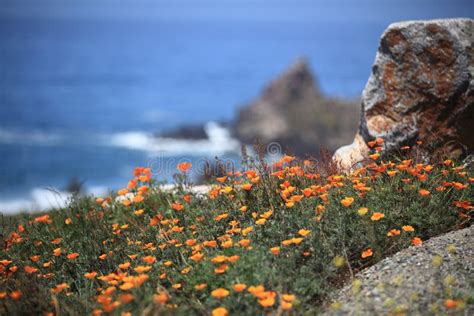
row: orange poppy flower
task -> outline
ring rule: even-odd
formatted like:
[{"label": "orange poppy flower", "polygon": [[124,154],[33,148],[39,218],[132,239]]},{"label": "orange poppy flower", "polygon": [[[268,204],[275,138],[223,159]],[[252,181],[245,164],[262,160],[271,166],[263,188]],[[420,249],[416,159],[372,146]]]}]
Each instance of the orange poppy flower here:
[{"label": "orange poppy flower", "polygon": [[304,237],[305,237],[311,233],[311,230],[301,229],[298,232],[298,234]]},{"label": "orange poppy flower", "polygon": [[247,285],[242,283],[237,283],[239,284],[235,284],[231,287],[233,288],[235,292],[241,292],[246,289]]},{"label": "orange poppy flower", "polygon": [[87,272],[89,273],[85,273],[85,277],[88,279],[92,279],[96,277],[95,276],[97,275],[97,272]]},{"label": "orange poppy flower", "polygon": [[12,291],[9,295],[13,300],[19,300],[21,298],[22,294],[23,293],[19,290],[14,290],[16,291]]},{"label": "orange poppy flower", "polygon": [[422,244],[422,242],[421,238],[417,237],[414,237],[412,240],[412,244],[413,246],[417,246]]},{"label": "orange poppy flower", "polygon": [[228,296],[230,292],[226,289],[222,288],[217,288],[219,289],[216,289],[211,292],[211,296],[213,296],[215,298],[221,299],[226,297]]},{"label": "orange poppy flower", "polygon": [[139,203],[143,201],[144,199],[145,198],[141,195],[135,195],[133,199],[134,203]]},{"label": "orange poppy flower", "polygon": [[192,167],[192,164],[189,162],[182,162],[177,165],[177,169],[183,172],[185,172]]},{"label": "orange poppy flower", "polygon": [[126,195],[129,191],[128,190],[128,189],[124,188],[125,189],[121,189],[116,193],[120,196]]},{"label": "orange poppy flower", "polygon": [[459,303],[458,301],[451,299],[446,299],[443,304],[444,304],[444,306],[448,309],[454,309],[458,307]]},{"label": "orange poppy flower", "polygon": [[378,212],[374,212],[372,216],[371,215],[371,220],[373,221],[377,221],[383,218],[384,217],[386,216],[382,213]]},{"label": "orange poppy flower", "polygon": [[393,177],[399,172],[395,170],[391,171],[386,171],[386,172],[389,177]]},{"label": "orange poppy flower", "polygon": [[202,290],[206,288],[207,288],[207,284],[203,283],[195,285],[195,289],[198,290]]},{"label": "orange poppy flower", "polygon": [[293,238],[291,239],[292,243],[293,243],[297,245],[301,243],[303,240],[303,238]]},{"label": "orange poppy flower", "polygon": [[270,247],[270,252],[275,255],[278,255],[280,252],[280,247],[272,247],[271,249]]},{"label": "orange poppy flower", "polygon": [[196,261],[196,262],[201,260],[202,259],[204,255],[202,253],[198,252],[199,253],[196,253],[190,257],[192,259],[190,260]]},{"label": "orange poppy flower", "polygon": [[72,253],[67,255],[67,259],[72,260],[76,259],[79,255],[78,253]]},{"label": "orange poppy flower", "polygon": [[154,300],[155,302],[163,305],[164,304],[169,300],[169,296],[166,293],[162,292],[154,295]]},{"label": "orange poppy flower", "polygon": [[26,273],[31,274],[37,272],[38,270],[37,268],[30,266],[25,266],[24,269]]},{"label": "orange poppy flower", "polygon": [[380,155],[379,153],[375,153],[368,156],[373,160],[377,160],[380,156]]},{"label": "orange poppy flower", "polygon": [[402,229],[406,232],[414,232],[414,228],[410,225],[404,225],[403,227],[402,225]]},{"label": "orange poppy flower", "polygon": [[57,248],[53,250],[53,256],[57,257],[61,255],[62,250],[61,248]]},{"label": "orange poppy flower", "polygon": [[242,247],[248,247],[250,244],[250,240],[248,239],[243,239],[238,242]]},{"label": "orange poppy flower", "polygon": [[290,310],[292,308],[293,304],[289,302],[285,301],[282,301],[280,305],[283,311],[284,310]]},{"label": "orange poppy flower", "polygon": [[387,234],[388,237],[392,237],[395,236],[400,235],[400,230],[396,229],[391,229]]},{"label": "orange poppy flower", "polygon": [[217,177],[216,180],[221,183],[223,183],[227,180],[227,176],[222,176],[224,177]]},{"label": "orange poppy flower", "polygon": [[132,283],[130,282],[126,282],[124,283],[119,287],[120,289],[125,291],[128,290],[129,290],[135,287],[136,286]]},{"label": "orange poppy flower", "polygon": [[134,296],[132,294],[128,293],[124,293],[119,296],[119,301],[123,303],[129,303],[134,300]]},{"label": "orange poppy flower", "polygon": [[153,267],[149,266],[138,266],[134,268],[134,272],[135,271],[138,273],[143,273],[148,271]]},{"label": "orange poppy flower", "polygon": [[54,293],[57,294],[70,287],[69,286],[67,283],[62,283],[57,285],[56,286],[56,287],[50,290]]},{"label": "orange poppy flower", "polygon": [[40,256],[38,255],[34,255],[36,256],[31,256],[30,258],[33,262],[37,262],[40,258]]},{"label": "orange poppy flower", "polygon": [[38,217],[34,219],[35,222],[44,223],[44,222],[48,222],[50,220],[49,215],[44,215],[39,217]]},{"label": "orange poppy flower", "polygon": [[264,225],[266,221],[266,220],[265,218],[261,218],[255,222],[257,225]]},{"label": "orange poppy flower", "polygon": [[224,307],[219,307],[214,309],[213,308],[211,316],[227,316],[229,315],[228,310]]},{"label": "orange poppy flower", "polygon": [[370,248],[366,249],[366,250],[362,252],[361,257],[362,258],[364,259],[372,256],[373,254],[373,252],[371,248]]},{"label": "orange poppy flower", "polygon": [[221,265],[214,269],[214,272],[217,274],[221,274],[225,273],[228,269],[228,265],[224,264]]},{"label": "orange poppy flower", "polygon": [[345,198],[341,200],[341,204],[346,207],[350,206],[354,201],[354,198],[350,197],[345,197]]},{"label": "orange poppy flower", "polygon": [[124,262],[126,263],[119,264],[119,268],[123,270],[125,270],[129,268],[131,264],[129,263],[131,262]]},{"label": "orange poppy flower", "polygon": [[53,240],[52,239],[51,244],[52,244],[56,245],[60,243],[62,240],[62,238],[57,238]]},{"label": "orange poppy flower", "polygon": [[428,196],[430,193],[431,192],[425,189],[421,189],[417,192],[422,196]]},{"label": "orange poppy flower", "polygon": [[142,258],[142,261],[150,265],[154,263],[156,261],[156,257],[152,256],[146,256]]},{"label": "orange poppy flower", "polygon": [[274,305],[275,303],[275,298],[270,296],[266,298],[258,300],[258,302],[261,306],[266,307],[270,307]]},{"label": "orange poppy flower", "polygon": [[180,210],[184,209],[184,206],[179,203],[172,203],[171,207],[175,210],[178,211],[182,211]]},{"label": "orange poppy flower", "polygon": [[248,183],[241,185],[241,189],[248,191],[251,190],[252,186],[252,184]]}]

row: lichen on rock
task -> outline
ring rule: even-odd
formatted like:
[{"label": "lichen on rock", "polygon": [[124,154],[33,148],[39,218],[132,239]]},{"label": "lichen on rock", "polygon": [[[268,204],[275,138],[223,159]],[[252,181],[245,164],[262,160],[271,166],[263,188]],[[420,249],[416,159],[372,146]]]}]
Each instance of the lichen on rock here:
[{"label": "lichen on rock", "polygon": [[[367,142],[378,137],[384,138],[386,150],[395,149],[419,139],[436,150],[443,149],[457,156],[462,151],[472,151],[474,147],[474,135],[472,128],[474,121],[474,65],[472,56],[473,52],[474,21],[470,19],[446,19],[442,20],[416,21],[401,22],[390,25],[382,35],[370,77],[363,92],[359,128],[355,143],[337,151],[334,158],[346,169],[361,160],[359,153],[368,153]],[[364,142],[357,141],[361,136]]]}]

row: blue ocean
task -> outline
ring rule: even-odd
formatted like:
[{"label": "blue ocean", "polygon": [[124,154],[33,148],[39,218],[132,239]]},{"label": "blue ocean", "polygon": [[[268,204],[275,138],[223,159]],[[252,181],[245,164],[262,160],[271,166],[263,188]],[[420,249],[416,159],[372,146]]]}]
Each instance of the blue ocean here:
[{"label": "blue ocean", "polygon": [[[216,1],[212,0],[192,1],[111,1],[3,0],[0,4],[0,211],[15,212],[21,209],[41,209],[45,202],[61,205],[63,199],[59,195],[72,179],[80,180],[87,192],[98,195],[125,185],[135,166],[155,166],[154,175],[161,180],[170,180],[176,162],[186,158],[197,165],[216,156],[226,159],[238,160],[238,145],[230,139],[226,130],[211,122],[232,120],[239,107],[256,98],[264,86],[300,56],[305,56],[309,61],[320,88],[325,94],[346,98],[359,97],[369,76],[380,36],[389,24],[399,20],[474,16],[473,2],[456,0],[348,1],[340,0],[286,1]],[[183,125],[208,122],[209,141],[165,140],[156,139],[155,134]]]}]

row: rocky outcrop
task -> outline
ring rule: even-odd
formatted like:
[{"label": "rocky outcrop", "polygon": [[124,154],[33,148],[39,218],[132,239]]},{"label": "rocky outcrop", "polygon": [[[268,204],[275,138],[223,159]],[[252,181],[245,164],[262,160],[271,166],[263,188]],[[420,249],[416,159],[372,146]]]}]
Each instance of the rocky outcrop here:
[{"label": "rocky outcrop", "polygon": [[456,315],[472,315],[474,307],[472,301],[462,309],[456,308],[446,311],[446,299],[453,297],[463,302],[473,292],[474,264],[474,226],[451,232],[431,239],[419,246],[411,247],[381,261],[357,274],[353,282],[345,286],[339,291],[333,294],[332,299],[335,309],[327,309],[322,315],[385,315],[394,314],[419,315],[444,313],[449,312]]},{"label": "rocky outcrop", "polygon": [[269,84],[264,90],[259,98],[239,111],[234,127],[234,131],[238,139],[249,144],[258,141],[264,145],[273,142],[278,142],[284,148],[290,148],[295,153],[303,154],[308,153],[316,153],[316,148],[323,147],[333,150],[351,138],[356,128],[357,106],[353,103],[326,97],[319,90],[306,60],[300,58],[286,71],[278,78]]},{"label": "rocky outcrop", "polygon": [[370,77],[363,92],[359,128],[353,144],[340,148],[333,157],[346,169],[367,156],[369,149],[365,143],[377,137],[384,137],[386,150],[395,149],[419,139],[435,150],[446,150],[458,156],[461,149],[473,152],[474,146],[474,86],[473,35],[474,21],[470,19],[447,19],[441,20],[400,22],[390,25],[382,36]]}]

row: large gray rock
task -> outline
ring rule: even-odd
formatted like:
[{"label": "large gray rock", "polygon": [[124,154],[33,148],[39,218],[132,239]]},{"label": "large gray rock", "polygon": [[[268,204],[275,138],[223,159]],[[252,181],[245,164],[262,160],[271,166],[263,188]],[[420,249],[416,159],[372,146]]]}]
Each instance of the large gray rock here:
[{"label": "large gray rock", "polygon": [[414,21],[395,23],[389,26],[382,36],[370,77],[363,92],[359,130],[352,145],[343,147],[336,151],[334,158],[344,167],[349,167],[368,156],[369,149],[365,143],[378,137],[384,138],[386,150],[396,149],[405,144],[409,144],[418,139],[437,149],[446,149],[452,153],[459,153],[460,147],[471,152],[474,148],[474,90],[473,35],[474,21],[470,19],[446,19],[444,20]]}]

